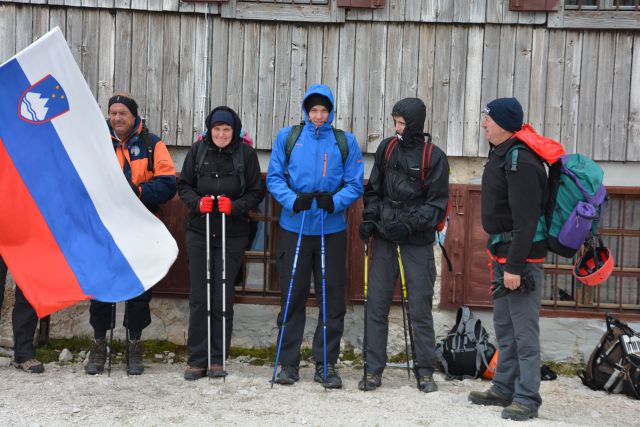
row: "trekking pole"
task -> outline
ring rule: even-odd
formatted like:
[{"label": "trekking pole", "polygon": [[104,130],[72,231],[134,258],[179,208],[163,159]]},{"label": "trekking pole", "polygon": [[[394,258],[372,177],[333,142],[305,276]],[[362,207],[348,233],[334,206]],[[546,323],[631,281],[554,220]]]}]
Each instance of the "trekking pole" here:
[{"label": "trekking pole", "polygon": [[403,265],[401,256],[400,245],[397,246],[397,251],[399,267],[401,278],[402,291],[403,299],[403,308],[405,308],[408,328],[409,338],[411,349],[413,365],[414,375],[416,379],[417,384],[417,388],[420,389],[420,384],[417,365],[416,364],[416,354],[414,342],[412,325],[409,306],[409,301]]},{"label": "trekking pole", "polygon": [[116,304],[112,302],[111,307],[110,332],[109,345],[108,359],[108,363],[107,372],[109,378],[110,376],[111,369],[112,363],[112,359],[113,337],[113,333],[115,326]]},{"label": "trekking pole", "polygon": [[364,311],[364,327],[363,350],[363,377],[364,391],[368,391],[367,378],[367,371],[368,367],[367,362],[367,322],[368,318],[367,313],[368,285],[368,241],[364,241],[364,246]]},{"label": "trekking pole", "polygon": [[325,212],[321,211],[321,262],[322,284],[322,307],[323,329],[323,382],[326,383],[327,365],[327,349],[326,340],[327,336],[326,313],[326,281],[325,258],[325,245],[324,222],[324,213]]},{"label": "trekking pole", "polygon": [[223,382],[226,382],[226,214],[222,213],[222,353],[223,375]]},{"label": "trekking pole", "polygon": [[280,334],[278,341],[277,351],[273,373],[271,383],[271,389],[275,381],[276,374],[281,347],[284,334],[288,310],[296,269],[300,247],[304,223],[305,219],[306,211],[303,211],[295,252],[290,282],[288,291]]},{"label": "trekking pole", "polygon": [[410,370],[409,351],[407,337],[407,328],[405,308],[405,294],[401,291],[402,305],[403,327],[405,345],[406,367],[407,371],[408,379],[410,379]]},{"label": "trekking pole", "polygon": [[207,376],[210,380],[211,362],[211,292],[210,269],[210,232],[209,213],[206,213],[205,219],[206,223],[206,280],[207,302],[207,361]]}]

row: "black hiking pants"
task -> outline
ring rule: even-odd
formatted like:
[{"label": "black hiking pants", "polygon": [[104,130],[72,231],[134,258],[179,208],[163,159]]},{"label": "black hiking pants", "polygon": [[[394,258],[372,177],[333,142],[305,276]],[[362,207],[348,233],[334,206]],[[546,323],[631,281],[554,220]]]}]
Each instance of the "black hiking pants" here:
[{"label": "black hiking pants", "polygon": [[[125,313],[123,322],[123,326],[129,330],[129,339],[140,339],[142,330],[151,323],[150,310],[149,304],[151,299],[151,290],[147,290],[142,294],[134,298],[127,301],[125,305]],[[116,325],[111,323],[115,321],[115,311],[113,307],[114,303],[109,303],[91,300],[90,305],[90,323],[94,330],[94,338],[105,338],[107,331]],[[114,318],[112,320],[112,309]]]},{"label": "black hiking pants", "polygon": [[[187,345],[188,353],[188,366],[206,368],[208,356],[207,345],[207,291],[206,270],[207,266],[206,247],[206,236],[188,229],[186,237],[186,243],[191,284],[191,289],[189,299],[189,325]],[[211,333],[211,360],[212,364],[222,365],[223,352],[222,343],[222,321],[223,317],[222,304],[222,239],[217,237],[210,240],[210,269],[211,317],[210,321]],[[248,236],[226,237],[225,269],[226,281],[226,308],[225,312],[226,322],[225,328],[226,350],[226,355],[228,358],[232,334],[234,317],[235,279],[242,264],[244,254],[247,244]]]},{"label": "black hiking pants", "polygon": [[[12,313],[12,324],[14,344],[14,358],[17,363],[22,363],[35,358],[34,335],[37,327],[38,319],[36,312],[26,299],[20,288],[16,286],[14,307]],[[6,278],[8,270],[6,264],[0,256],[0,309],[3,302]]]},{"label": "black hiking pants", "polygon": [[[432,305],[436,272],[433,248],[432,244],[420,246],[405,244],[401,244],[400,247],[405,276],[409,302],[408,307],[411,318],[417,360],[413,361],[418,368],[419,375],[431,375],[436,369],[435,347],[435,336],[433,324]],[[397,258],[396,244],[381,238],[374,238],[371,250],[372,256],[370,266],[368,290],[367,325],[367,360],[369,372],[381,374],[386,366],[387,358],[387,346],[389,326],[389,313],[395,288],[399,275],[399,266]]]},{"label": "black hiking pants", "polygon": [[[322,307],[321,235],[302,235],[296,271],[292,288],[280,357],[280,366],[298,366],[300,362],[300,349],[303,338],[306,320],[306,305],[310,291],[311,274],[313,273],[315,297],[319,309],[317,326],[315,330],[312,346],[313,356],[316,362],[324,362]],[[336,364],[339,355],[340,343],[344,328],[344,317],[346,312],[345,291],[346,263],[346,231],[325,235],[325,272],[326,314],[326,341],[327,363]],[[277,327],[281,331],[291,276],[298,234],[280,228],[278,259],[279,281],[281,293],[281,310],[277,319]]]}]

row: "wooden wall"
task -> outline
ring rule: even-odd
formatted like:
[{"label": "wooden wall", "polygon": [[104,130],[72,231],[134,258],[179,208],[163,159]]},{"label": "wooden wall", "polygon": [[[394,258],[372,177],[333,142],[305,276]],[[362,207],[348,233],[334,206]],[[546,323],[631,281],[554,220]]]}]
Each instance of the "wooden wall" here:
[{"label": "wooden wall", "polygon": [[[560,139],[570,152],[577,150],[601,160],[640,161],[640,34],[636,31],[551,29],[527,23],[433,23],[376,21],[373,16],[380,11],[348,11],[345,24],[271,22],[222,19],[218,15],[198,13],[199,5],[164,1],[163,5],[176,6],[175,12],[113,8],[56,6],[49,0],[49,5],[0,3],[0,61],[5,60],[54,26],[62,28],[73,53],[100,105],[104,108],[113,90],[128,90],[136,96],[153,132],[161,133],[167,144],[188,146],[201,129],[203,115],[216,105],[226,104],[239,111],[247,131],[256,139],[258,148],[269,150],[278,127],[299,122],[301,97],[309,84],[321,82],[332,86],[336,99],[336,125],[355,132],[363,150],[374,152],[383,136],[391,133],[390,112],[394,102],[405,96],[420,96],[428,106],[427,125],[436,143],[453,156],[484,156],[487,150],[479,125],[482,105],[497,96],[518,96],[525,108],[526,119],[548,136]],[[403,16],[414,15],[418,7],[421,17],[431,2],[404,1]],[[489,2],[469,2],[485,4],[484,17],[490,13]],[[99,6],[100,1],[75,1]]]}]

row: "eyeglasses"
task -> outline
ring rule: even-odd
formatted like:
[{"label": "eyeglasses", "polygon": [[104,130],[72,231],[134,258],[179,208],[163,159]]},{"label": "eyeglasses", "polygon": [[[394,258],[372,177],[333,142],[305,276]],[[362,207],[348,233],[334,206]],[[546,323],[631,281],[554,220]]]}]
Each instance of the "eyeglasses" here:
[{"label": "eyeglasses", "polygon": [[491,110],[487,107],[485,107],[482,109],[482,113],[488,115],[489,115],[490,111]]}]

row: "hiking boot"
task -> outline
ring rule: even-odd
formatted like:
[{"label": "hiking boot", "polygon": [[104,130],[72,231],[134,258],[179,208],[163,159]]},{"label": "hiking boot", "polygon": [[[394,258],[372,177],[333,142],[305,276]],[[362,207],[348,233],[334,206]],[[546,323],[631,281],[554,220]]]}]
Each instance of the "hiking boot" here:
[{"label": "hiking boot", "polygon": [[227,373],[223,370],[223,366],[221,365],[214,364],[212,365],[211,365],[207,373],[208,377],[211,378],[221,378],[226,377]]},{"label": "hiking boot", "polygon": [[323,363],[316,363],[315,375],[314,376],[314,381],[322,384],[324,388],[337,389],[342,388],[342,381],[336,369],[335,364],[326,364],[326,380],[324,380],[324,370]]},{"label": "hiking boot", "polygon": [[89,356],[89,360],[85,368],[85,373],[91,375],[101,374],[104,370],[104,366],[107,358],[107,344],[105,338],[96,338],[92,343]]},{"label": "hiking boot", "polygon": [[140,375],[144,372],[143,359],[142,348],[140,340],[130,340],[128,343],[128,349],[127,372],[128,375]]},{"label": "hiking boot", "polygon": [[489,390],[485,391],[473,391],[468,395],[468,399],[472,404],[481,405],[499,406],[506,407],[511,404],[511,400],[503,398],[494,393],[490,388]]},{"label": "hiking boot", "polygon": [[502,411],[501,416],[504,419],[509,419],[518,421],[522,421],[537,417],[538,416],[538,412],[537,408],[531,408],[517,402],[513,402]]},{"label": "hiking boot", "polygon": [[14,360],[10,363],[17,369],[22,370],[29,373],[36,374],[40,374],[44,372],[44,365],[36,359],[31,359],[24,362],[19,363]]},{"label": "hiking boot", "polygon": [[[381,386],[381,374],[377,374],[367,374],[366,379],[366,383],[365,382],[365,378],[361,379],[358,384],[358,389],[362,391],[371,391]],[[365,390],[365,383],[367,388]]]},{"label": "hiking boot", "polygon": [[282,366],[280,371],[275,379],[275,383],[282,385],[291,385],[298,381],[300,377],[299,376],[299,367],[295,366]]},{"label": "hiking boot", "polygon": [[188,366],[184,373],[184,379],[188,381],[194,381],[204,377],[206,374],[206,369],[204,368]]},{"label": "hiking boot", "polygon": [[433,392],[438,391],[438,387],[434,380],[432,375],[425,375],[419,377],[419,390],[426,393],[430,393]]}]

